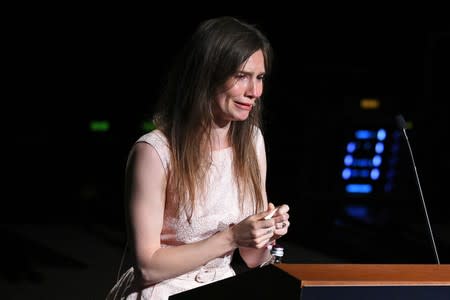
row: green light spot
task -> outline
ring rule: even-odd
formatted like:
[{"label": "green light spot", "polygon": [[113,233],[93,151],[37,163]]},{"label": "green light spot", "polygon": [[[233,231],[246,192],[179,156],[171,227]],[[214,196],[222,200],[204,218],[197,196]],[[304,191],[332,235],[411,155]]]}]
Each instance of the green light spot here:
[{"label": "green light spot", "polygon": [[154,130],[156,127],[153,122],[149,121],[144,121],[142,124],[142,130],[145,130],[143,131],[148,132]]},{"label": "green light spot", "polygon": [[110,126],[109,122],[105,120],[99,121],[100,120],[90,121],[90,130],[93,132],[105,132],[109,130]]}]

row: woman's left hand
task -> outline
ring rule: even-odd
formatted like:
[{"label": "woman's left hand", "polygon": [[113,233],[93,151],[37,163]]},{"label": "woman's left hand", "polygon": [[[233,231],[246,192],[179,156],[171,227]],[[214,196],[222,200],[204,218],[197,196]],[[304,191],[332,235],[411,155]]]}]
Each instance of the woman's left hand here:
[{"label": "woman's left hand", "polygon": [[[273,219],[275,220],[275,230],[274,235],[271,239],[271,240],[275,240],[286,234],[290,225],[288,211],[289,213],[289,206],[285,204],[284,204],[280,206],[279,205],[278,209],[272,218]],[[274,204],[270,203],[269,206],[273,205]]]}]

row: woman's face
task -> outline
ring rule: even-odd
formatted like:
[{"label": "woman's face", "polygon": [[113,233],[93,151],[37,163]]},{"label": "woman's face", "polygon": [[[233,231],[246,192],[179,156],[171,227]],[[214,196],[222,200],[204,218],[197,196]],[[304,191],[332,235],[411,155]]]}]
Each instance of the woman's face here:
[{"label": "woman's face", "polygon": [[220,126],[224,126],[232,121],[242,121],[247,119],[253,106],[262,94],[263,90],[263,79],[265,74],[264,57],[262,50],[258,50],[250,56],[248,60],[241,66],[237,73],[228,79],[224,86],[224,90],[218,93],[215,100],[214,111],[215,123]]}]

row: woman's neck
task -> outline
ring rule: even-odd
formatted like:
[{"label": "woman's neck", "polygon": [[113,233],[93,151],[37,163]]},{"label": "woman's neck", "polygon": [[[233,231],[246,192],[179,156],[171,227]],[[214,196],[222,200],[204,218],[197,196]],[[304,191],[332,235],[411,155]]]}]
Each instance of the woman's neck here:
[{"label": "woman's neck", "polygon": [[231,123],[232,122],[229,122],[224,125],[220,126],[214,123],[212,128],[211,131],[211,143],[212,149],[213,151],[218,150],[219,150],[230,147],[229,135],[229,131]]}]

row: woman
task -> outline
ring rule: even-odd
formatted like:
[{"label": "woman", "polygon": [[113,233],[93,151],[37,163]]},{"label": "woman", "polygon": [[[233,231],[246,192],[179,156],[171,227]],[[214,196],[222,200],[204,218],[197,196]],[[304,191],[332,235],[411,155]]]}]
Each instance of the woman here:
[{"label": "woman", "polygon": [[160,101],[160,106],[154,120],[157,129],[140,137],[130,152],[126,173],[126,197],[128,208],[129,241],[135,264],[125,272],[109,294],[107,299],[165,299],[174,294],[235,275],[230,263],[236,248],[249,268],[253,268],[264,264],[271,259],[270,247],[277,239],[286,234],[289,226],[288,205],[280,205],[272,218],[264,218],[276,209],[273,204],[267,202],[265,186],[266,172],[266,157],[263,137],[260,129],[261,105],[264,78],[270,69],[272,51],[269,42],[263,34],[253,26],[231,17],[219,17],[201,23],[178,57],[169,75],[168,83]]}]

